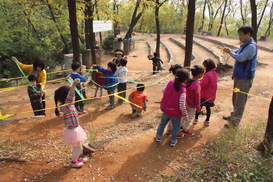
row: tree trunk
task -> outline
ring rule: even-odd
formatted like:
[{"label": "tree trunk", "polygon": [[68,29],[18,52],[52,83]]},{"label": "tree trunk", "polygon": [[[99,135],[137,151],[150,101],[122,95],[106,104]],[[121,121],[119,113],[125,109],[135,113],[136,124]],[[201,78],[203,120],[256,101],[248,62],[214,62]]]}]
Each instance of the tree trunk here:
[{"label": "tree trunk", "polygon": [[204,23],[205,15],[206,4],[207,0],[205,0],[204,3],[203,10],[202,21],[202,25],[200,26],[204,27]]},{"label": "tree trunk", "polygon": [[92,0],[86,0],[86,4],[85,19],[85,26],[86,44],[86,49],[90,49],[91,51],[91,55],[93,64],[95,64],[97,63],[96,59],[95,50],[95,33],[93,31],[93,23],[94,7],[96,6],[97,2],[97,0],[93,1],[95,2],[93,4]]},{"label": "tree trunk", "polygon": [[75,0],[68,0],[69,19],[70,24],[70,28],[72,40],[73,52],[73,58],[75,62],[79,62],[80,64],[80,50],[78,38],[78,30],[77,23],[76,8],[76,4]]},{"label": "tree trunk", "polygon": [[131,38],[131,35],[133,31],[133,29],[136,24],[142,15],[142,12],[140,12],[137,16],[137,12],[140,5],[141,0],[137,0],[136,4],[132,17],[130,25],[128,30],[124,38],[126,39]]},{"label": "tree trunk", "polygon": [[270,31],[273,21],[273,1],[271,6],[270,13],[270,19],[268,25],[268,27],[265,33],[266,38],[267,37],[270,35]]},{"label": "tree trunk", "polygon": [[159,5],[159,0],[157,0],[157,4],[155,8],[155,14],[156,30],[157,35],[156,38],[157,36],[156,43],[156,52],[158,56],[159,58],[160,56],[160,29],[159,14],[159,8],[158,3]]},{"label": "tree trunk", "polygon": [[258,22],[257,29],[259,29],[259,27],[263,18],[265,10],[267,7],[268,0],[266,0],[262,13],[260,17],[259,24]]},{"label": "tree trunk", "polygon": [[217,36],[220,36],[221,30],[225,15],[225,11],[227,6],[227,0],[225,0],[224,8],[223,11],[220,24],[218,31]]},{"label": "tree trunk", "polygon": [[240,10],[243,23],[244,26],[246,24],[243,11],[243,4],[242,0],[240,0]]},{"label": "tree trunk", "polygon": [[273,154],[273,96],[271,102],[269,109],[269,113],[267,125],[264,138],[263,142],[259,144],[258,149],[260,151],[265,151],[269,153]]},{"label": "tree trunk", "polygon": [[258,29],[257,24],[257,9],[256,0],[250,0],[251,7],[252,17],[251,21],[252,23],[252,28],[254,29],[253,36],[252,34],[253,39],[257,42],[257,33]]},{"label": "tree trunk", "polygon": [[185,55],[184,67],[190,67],[191,63],[192,56],[193,38],[194,26],[195,8],[195,4],[196,0],[190,0],[188,4],[188,11],[187,20],[186,37]]},{"label": "tree trunk", "polygon": [[63,52],[68,53],[69,53],[69,49],[65,39],[62,33],[61,32],[56,19],[53,12],[52,8],[48,1],[48,0],[46,2],[50,12],[52,19],[54,22],[58,32],[65,47],[65,51]]}]

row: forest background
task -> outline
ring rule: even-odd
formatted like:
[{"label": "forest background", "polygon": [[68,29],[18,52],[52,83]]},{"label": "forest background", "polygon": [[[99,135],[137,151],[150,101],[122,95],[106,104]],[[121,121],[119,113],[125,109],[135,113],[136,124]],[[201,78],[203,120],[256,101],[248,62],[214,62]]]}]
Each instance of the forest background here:
[{"label": "forest background", "polygon": [[[186,25],[188,12],[195,11],[194,26],[194,33],[198,33],[198,28],[202,26],[203,30],[210,31],[213,35],[233,37],[237,36],[237,28],[243,25],[251,25],[252,15],[251,2],[256,3],[257,21],[257,37],[265,36],[268,40],[272,38],[271,30],[272,22],[272,3],[268,0],[259,0],[255,1],[239,0],[235,1],[229,0],[196,0],[195,10],[188,7],[188,1],[184,0],[139,0],[135,1],[129,0],[80,0],[76,1],[72,0],[68,1],[58,0],[37,0],[33,1],[23,0],[0,0],[0,28],[1,32],[0,41],[0,78],[8,78],[21,75],[15,64],[10,61],[10,56],[16,56],[21,62],[30,64],[34,58],[39,58],[45,62],[48,70],[54,70],[56,66],[64,64],[64,54],[73,52],[73,46],[70,29],[70,23],[78,29],[78,43],[80,54],[86,47],[90,37],[86,36],[88,26],[87,19],[98,20],[112,20],[113,24],[113,31],[104,32],[94,35],[94,46],[102,47],[104,51],[112,49],[112,42],[115,37],[115,30],[127,31],[134,21],[133,31],[138,32],[153,33],[158,32],[155,15],[155,10],[160,7],[158,14],[160,33],[165,33],[182,34]],[[69,18],[69,4],[75,2],[76,12],[76,23],[73,24]]]}]

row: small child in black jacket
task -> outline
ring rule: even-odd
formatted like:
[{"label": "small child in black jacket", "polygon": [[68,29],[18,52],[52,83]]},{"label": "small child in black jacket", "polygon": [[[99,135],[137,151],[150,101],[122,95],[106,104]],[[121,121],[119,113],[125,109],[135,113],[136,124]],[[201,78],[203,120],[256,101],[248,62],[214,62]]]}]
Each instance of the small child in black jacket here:
[{"label": "small child in black jacket", "polygon": [[28,93],[30,100],[33,111],[35,116],[41,115],[45,115],[45,111],[43,107],[41,94],[40,87],[37,83],[36,78],[34,75],[30,75],[29,77],[28,75],[28,79],[31,84],[31,85],[28,86]]}]

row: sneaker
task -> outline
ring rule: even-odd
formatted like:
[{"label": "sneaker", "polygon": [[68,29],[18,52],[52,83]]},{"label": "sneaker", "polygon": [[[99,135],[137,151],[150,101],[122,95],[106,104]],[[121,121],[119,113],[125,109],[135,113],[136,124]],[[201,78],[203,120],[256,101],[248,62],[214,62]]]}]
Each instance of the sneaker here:
[{"label": "sneaker", "polygon": [[204,121],[204,125],[206,126],[210,126],[210,121]]},{"label": "sneaker", "polygon": [[195,133],[189,130],[185,131],[185,130],[182,131],[184,134],[185,135],[193,136],[194,134]]},{"label": "sneaker", "polygon": [[194,119],[193,124],[197,124],[198,123],[198,119]]},{"label": "sneaker", "polygon": [[171,142],[170,145],[171,147],[175,147],[177,143],[177,139],[175,142]]},{"label": "sneaker", "polygon": [[89,159],[87,158],[78,158],[77,161],[83,163],[84,163]]},{"label": "sneaker", "polygon": [[79,115],[89,113],[85,110],[82,110],[78,111],[78,113]]},{"label": "sneaker", "polygon": [[181,132],[180,131],[177,135],[177,138],[183,138],[184,136],[185,135]]},{"label": "sneaker", "polygon": [[74,168],[78,168],[82,166],[84,164],[82,162],[76,161],[72,161],[71,163],[71,167]]},{"label": "sneaker", "polygon": [[138,116],[139,112],[137,111],[136,111],[132,114],[131,114],[130,118],[134,118]]},{"label": "sneaker", "polygon": [[114,105],[110,105],[104,110],[110,110],[114,108]]},{"label": "sneaker", "polygon": [[95,96],[94,94],[94,98],[97,98],[96,94]]},{"label": "sneaker", "polygon": [[160,139],[157,135],[155,138],[156,142],[160,143],[161,141],[161,137]]}]

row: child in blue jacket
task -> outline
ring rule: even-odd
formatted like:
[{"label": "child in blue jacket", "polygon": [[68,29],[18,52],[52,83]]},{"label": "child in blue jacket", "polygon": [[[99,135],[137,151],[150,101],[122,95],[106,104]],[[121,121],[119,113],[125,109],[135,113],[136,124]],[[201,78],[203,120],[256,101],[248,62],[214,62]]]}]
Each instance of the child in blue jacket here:
[{"label": "child in blue jacket", "polygon": [[106,108],[106,110],[110,110],[114,108],[114,95],[113,95],[116,88],[117,82],[116,76],[115,71],[116,73],[117,68],[116,64],[112,62],[110,62],[106,65],[108,66],[107,69],[103,68],[103,67],[98,65],[93,67],[95,68],[93,69],[99,69],[97,70],[105,74],[104,83],[104,88],[107,92],[109,96],[110,101],[110,105]]}]

